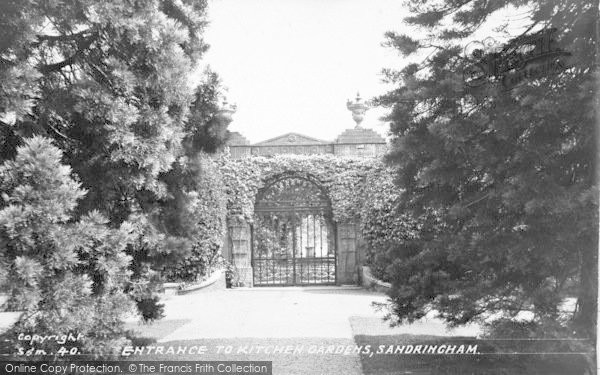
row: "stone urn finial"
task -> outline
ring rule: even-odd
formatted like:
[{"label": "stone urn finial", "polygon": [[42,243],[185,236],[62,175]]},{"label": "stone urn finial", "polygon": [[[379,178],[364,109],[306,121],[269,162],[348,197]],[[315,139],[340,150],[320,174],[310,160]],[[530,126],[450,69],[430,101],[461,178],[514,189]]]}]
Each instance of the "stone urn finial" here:
[{"label": "stone urn finial", "polygon": [[352,117],[356,124],[355,128],[360,128],[360,125],[364,118],[365,113],[369,108],[367,104],[363,103],[359,93],[358,92],[356,98],[353,102],[347,99],[347,109],[352,112]]},{"label": "stone urn finial", "polygon": [[219,118],[228,125],[233,121],[233,115],[236,111],[237,108],[236,105],[229,105],[226,99],[224,99],[220,109],[218,110],[216,115]]}]

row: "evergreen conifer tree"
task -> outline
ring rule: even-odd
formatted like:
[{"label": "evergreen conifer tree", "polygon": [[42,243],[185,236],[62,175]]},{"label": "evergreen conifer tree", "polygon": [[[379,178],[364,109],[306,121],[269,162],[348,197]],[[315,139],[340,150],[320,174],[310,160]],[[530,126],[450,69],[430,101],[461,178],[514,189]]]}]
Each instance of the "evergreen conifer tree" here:
[{"label": "evergreen conifer tree", "polygon": [[[377,100],[390,108],[392,148],[387,160],[398,168],[397,183],[404,190],[401,211],[418,216],[428,214],[432,220],[420,227],[420,240],[396,244],[392,263],[387,271],[393,283],[392,299],[394,314],[402,321],[420,318],[431,308],[449,323],[458,324],[484,320],[494,314],[501,314],[510,324],[519,312],[530,310],[535,314],[526,331],[537,336],[574,336],[594,340],[596,331],[598,223],[597,154],[596,126],[598,106],[596,87],[598,75],[598,1],[453,1],[410,1],[412,15],[406,19],[412,26],[426,30],[421,38],[389,32],[387,43],[406,56],[427,52],[427,58],[420,63],[411,63],[400,71],[386,70],[386,77],[398,87]],[[475,41],[473,35],[495,11],[510,8],[530,20],[522,35],[511,34],[509,25],[502,25],[506,38],[493,49],[487,49],[484,42],[475,54],[464,47]],[[506,78],[531,68],[542,69],[542,62],[560,68],[543,74],[531,74],[507,86]],[[563,304],[568,296],[577,298],[576,307],[564,312]],[[533,55],[549,45],[551,54],[533,61]],[[541,32],[538,45],[523,39]],[[473,76],[473,69],[479,69],[480,76]]]},{"label": "evergreen conifer tree", "polygon": [[[1,289],[8,294],[8,310],[23,311],[20,320],[7,337],[15,344],[13,349],[25,351],[31,347],[58,356],[67,354],[58,350],[62,346],[67,350],[78,349],[80,353],[109,355],[126,342],[123,326],[123,318],[134,309],[133,303],[125,291],[131,272],[129,268],[132,258],[124,252],[132,230],[127,224],[118,229],[108,227],[108,220],[95,210],[74,221],[73,214],[78,202],[86,193],[71,175],[71,168],[61,163],[62,153],[48,138],[34,137],[25,140],[17,149],[15,160],[9,160],[0,166],[0,181],[4,203],[0,213],[0,243],[3,249],[0,260]],[[62,335],[70,333],[79,339],[62,344],[53,339],[43,343],[18,340],[17,333],[28,335]]]}]

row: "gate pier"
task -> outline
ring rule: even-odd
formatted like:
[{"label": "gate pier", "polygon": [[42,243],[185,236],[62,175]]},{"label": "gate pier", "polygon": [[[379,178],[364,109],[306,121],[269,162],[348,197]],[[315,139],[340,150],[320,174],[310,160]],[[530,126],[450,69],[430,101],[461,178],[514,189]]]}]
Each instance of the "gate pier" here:
[{"label": "gate pier", "polygon": [[226,243],[230,244],[226,248],[231,254],[224,254],[226,258],[230,260],[234,267],[236,273],[235,278],[233,281],[235,285],[242,286],[252,286],[253,275],[251,261],[251,226],[247,223],[242,222],[240,223],[231,223],[228,227],[228,238]]}]

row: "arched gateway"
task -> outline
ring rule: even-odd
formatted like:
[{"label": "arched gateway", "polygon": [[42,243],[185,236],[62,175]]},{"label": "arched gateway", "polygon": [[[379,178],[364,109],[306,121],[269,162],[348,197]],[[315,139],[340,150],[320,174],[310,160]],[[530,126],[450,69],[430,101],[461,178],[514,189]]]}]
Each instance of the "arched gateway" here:
[{"label": "arched gateway", "polygon": [[291,173],[284,173],[269,180],[258,193],[255,205],[255,218],[252,227],[252,253],[253,285],[258,286],[312,285],[336,285],[336,255],[335,226],[332,219],[331,203],[325,190],[318,181],[310,176]]},{"label": "arched gateway", "polygon": [[[317,163],[332,162],[327,157],[368,159],[381,157],[387,150],[386,141],[374,131],[360,126],[366,107],[358,95],[354,101],[348,101],[347,107],[352,113],[357,127],[345,130],[333,141],[326,141],[296,133],[289,133],[264,141],[252,144],[241,134],[232,132],[226,147],[233,163],[237,162],[250,168],[263,165],[266,170],[257,170],[249,174],[260,176],[259,190],[254,200],[254,189],[247,189],[233,195],[237,198],[230,205],[235,208],[229,214],[226,243],[223,254],[235,268],[234,285],[255,286],[357,284],[359,277],[359,266],[365,261],[359,250],[362,239],[354,219],[334,217],[328,192],[316,178],[304,173],[311,169],[299,164],[291,168],[281,170],[273,165],[267,166],[269,159],[277,155],[285,156],[322,157],[305,163]],[[231,167],[228,172],[231,176],[233,185],[239,182],[238,176]],[[254,214],[247,213],[247,205],[254,201]],[[267,177],[272,170],[275,176]],[[232,190],[238,191],[235,185]],[[254,178],[246,176],[250,181]],[[287,164],[293,164],[290,159]]]}]

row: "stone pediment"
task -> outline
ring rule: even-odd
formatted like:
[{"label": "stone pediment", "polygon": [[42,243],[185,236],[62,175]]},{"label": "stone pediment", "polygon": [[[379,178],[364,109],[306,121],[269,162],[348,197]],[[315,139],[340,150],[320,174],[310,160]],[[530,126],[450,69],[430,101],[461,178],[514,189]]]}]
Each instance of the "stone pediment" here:
[{"label": "stone pediment", "polygon": [[332,142],[330,142],[306,136],[301,134],[295,133],[288,133],[283,135],[254,144],[254,146],[277,146],[300,145],[305,145],[328,144]]}]

